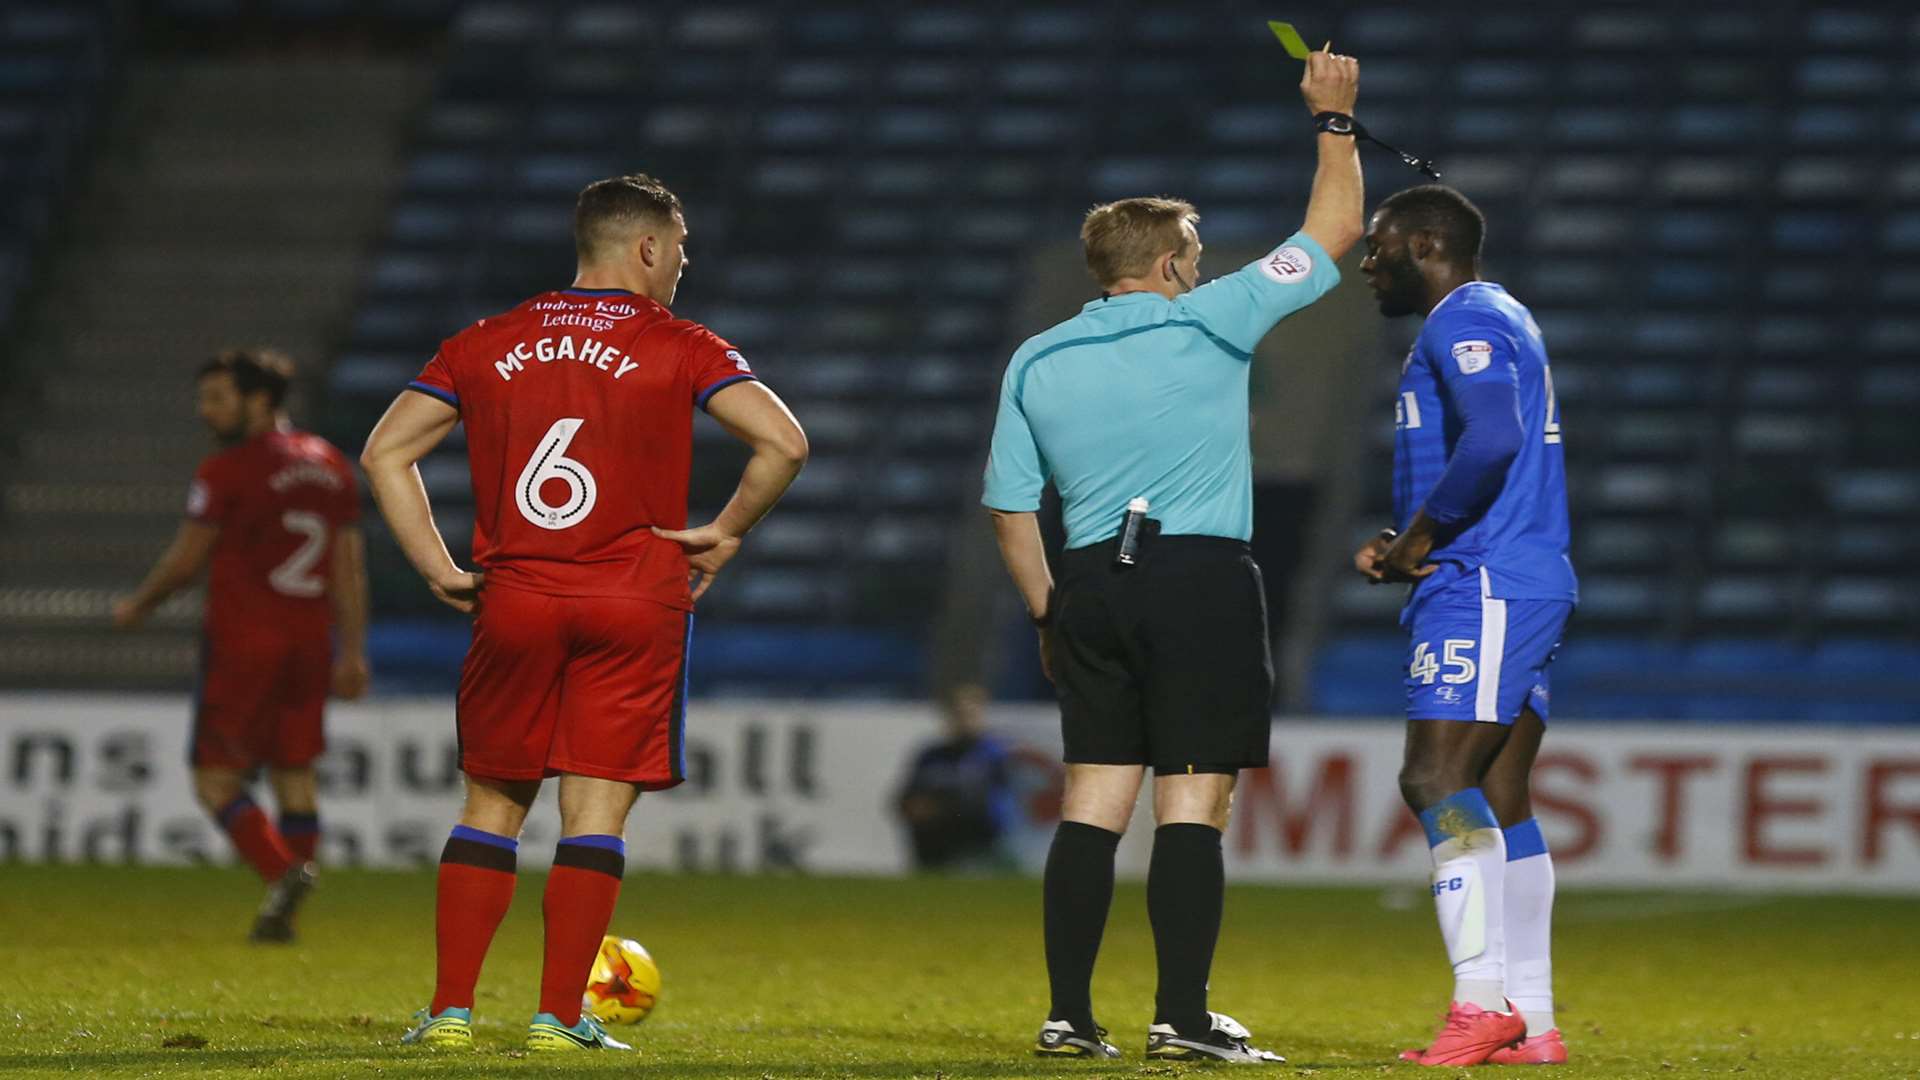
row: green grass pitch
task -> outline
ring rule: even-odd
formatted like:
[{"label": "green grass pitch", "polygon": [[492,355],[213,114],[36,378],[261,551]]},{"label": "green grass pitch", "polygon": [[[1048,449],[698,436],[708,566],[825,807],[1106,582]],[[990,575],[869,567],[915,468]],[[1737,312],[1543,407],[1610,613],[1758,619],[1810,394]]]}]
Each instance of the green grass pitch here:
[{"label": "green grass pitch", "polygon": [[[440,1055],[396,1044],[406,1018],[431,992],[432,875],[335,871],[324,878],[294,947],[251,947],[242,940],[259,889],[240,871],[7,866],[0,876],[0,1077],[493,1077],[532,1073],[666,1077],[1170,1077],[1207,1069],[1148,1065],[1140,1057],[1153,991],[1152,947],[1139,885],[1120,887],[1096,979],[1096,1005],[1128,1059],[1111,1064],[1041,1061],[1028,1052],[1046,1005],[1036,882],[629,876],[613,929],[646,943],[664,970],[663,1004],[632,1036],[640,1052],[529,1059],[517,1047],[535,1003],[543,878],[527,875],[483,975],[477,1004],[478,1050]],[[1552,1075],[1570,1077],[1920,1077],[1920,902],[1908,899],[1793,898],[1568,891],[1558,906],[1559,1015],[1577,1063]],[[1233,888],[1212,998],[1291,1060],[1272,1076],[1357,1077],[1415,1073],[1393,1053],[1424,1038],[1443,1001],[1447,975],[1430,912],[1417,891]]]}]

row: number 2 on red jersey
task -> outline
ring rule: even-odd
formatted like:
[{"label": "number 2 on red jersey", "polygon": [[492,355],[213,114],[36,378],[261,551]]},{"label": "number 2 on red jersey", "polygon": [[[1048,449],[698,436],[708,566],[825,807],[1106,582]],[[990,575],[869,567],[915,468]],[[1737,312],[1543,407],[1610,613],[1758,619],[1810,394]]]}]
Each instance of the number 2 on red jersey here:
[{"label": "number 2 on red jersey", "polygon": [[[595,505],[597,490],[593,474],[581,463],[564,455],[585,420],[580,418],[565,418],[555,422],[544,435],[523,469],[516,483],[515,503],[523,517],[541,529],[564,530],[583,522]],[[558,507],[547,503],[542,493],[543,484],[556,480],[567,486],[567,497]]]},{"label": "number 2 on red jersey", "polygon": [[316,567],[327,547],[330,531],[329,523],[319,514],[307,511],[290,510],[281,514],[281,524],[291,534],[302,538],[302,543],[291,555],[272,570],[268,579],[272,588],[283,595],[305,598],[318,597],[326,591],[327,582],[315,573]]}]

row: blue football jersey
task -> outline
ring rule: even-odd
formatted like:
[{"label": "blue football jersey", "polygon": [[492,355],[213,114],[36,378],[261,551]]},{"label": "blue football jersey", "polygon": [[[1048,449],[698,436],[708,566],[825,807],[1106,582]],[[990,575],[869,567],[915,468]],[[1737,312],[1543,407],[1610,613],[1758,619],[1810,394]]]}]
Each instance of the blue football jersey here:
[{"label": "blue football jersey", "polygon": [[1577,601],[1577,582],[1569,555],[1570,536],[1561,425],[1542,335],[1530,312],[1498,284],[1476,281],[1457,288],[1432,310],[1404,365],[1395,407],[1394,512],[1397,527],[1404,530],[1441,478],[1462,428],[1453,396],[1472,384],[1495,383],[1512,387],[1524,434],[1500,492],[1476,519],[1442,529],[1430,559],[1442,567],[1411,593],[1410,601],[1484,567],[1492,598]]}]

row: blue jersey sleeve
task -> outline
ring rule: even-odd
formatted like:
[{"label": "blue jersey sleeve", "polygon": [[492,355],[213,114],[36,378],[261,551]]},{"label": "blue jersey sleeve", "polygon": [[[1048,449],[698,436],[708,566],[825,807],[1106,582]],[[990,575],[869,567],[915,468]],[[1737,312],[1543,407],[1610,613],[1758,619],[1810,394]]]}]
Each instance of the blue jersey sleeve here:
[{"label": "blue jersey sleeve", "polygon": [[1177,298],[1175,303],[1213,334],[1249,358],[1258,343],[1280,320],[1317,300],[1340,282],[1339,266],[1316,241],[1302,232],[1294,234],[1269,254],[1232,273],[1213,280]]},{"label": "blue jersey sleeve", "polygon": [[1010,512],[1031,512],[1040,509],[1042,494],[1049,474],[1017,394],[1015,373],[1020,369],[1021,356],[1017,353],[1004,379],[986,470],[983,504],[990,508]]},{"label": "blue jersey sleeve", "polygon": [[1502,489],[1508,468],[1519,453],[1524,433],[1515,346],[1505,324],[1469,308],[1450,310],[1430,323],[1422,335],[1460,428],[1445,469],[1424,504],[1428,516],[1443,524],[1456,524],[1481,514]]}]

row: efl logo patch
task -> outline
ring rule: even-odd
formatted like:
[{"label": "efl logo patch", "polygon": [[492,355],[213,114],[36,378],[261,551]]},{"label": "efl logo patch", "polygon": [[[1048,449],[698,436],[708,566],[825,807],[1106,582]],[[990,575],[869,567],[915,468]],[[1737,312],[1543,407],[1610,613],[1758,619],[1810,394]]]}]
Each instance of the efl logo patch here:
[{"label": "efl logo patch", "polygon": [[1463,375],[1472,375],[1487,369],[1491,365],[1492,351],[1490,342],[1483,340],[1467,340],[1454,343],[1451,352]]},{"label": "efl logo patch", "polygon": [[187,513],[189,517],[200,517],[208,510],[210,502],[210,494],[206,486],[203,482],[196,480],[191,483],[188,494],[187,503]]},{"label": "efl logo patch", "polygon": [[1281,284],[1294,284],[1310,276],[1313,265],[1311,256],[1301,247],[1289,245],[1279,248],[1262,261],[1261,269],[1268,277]]},{"label": "efl logo patch", "polygon": [[732,360],[739,371],[751,373],[751,369],[748,363],[738,350],[728,350],[725,354],[726,359]]}]

